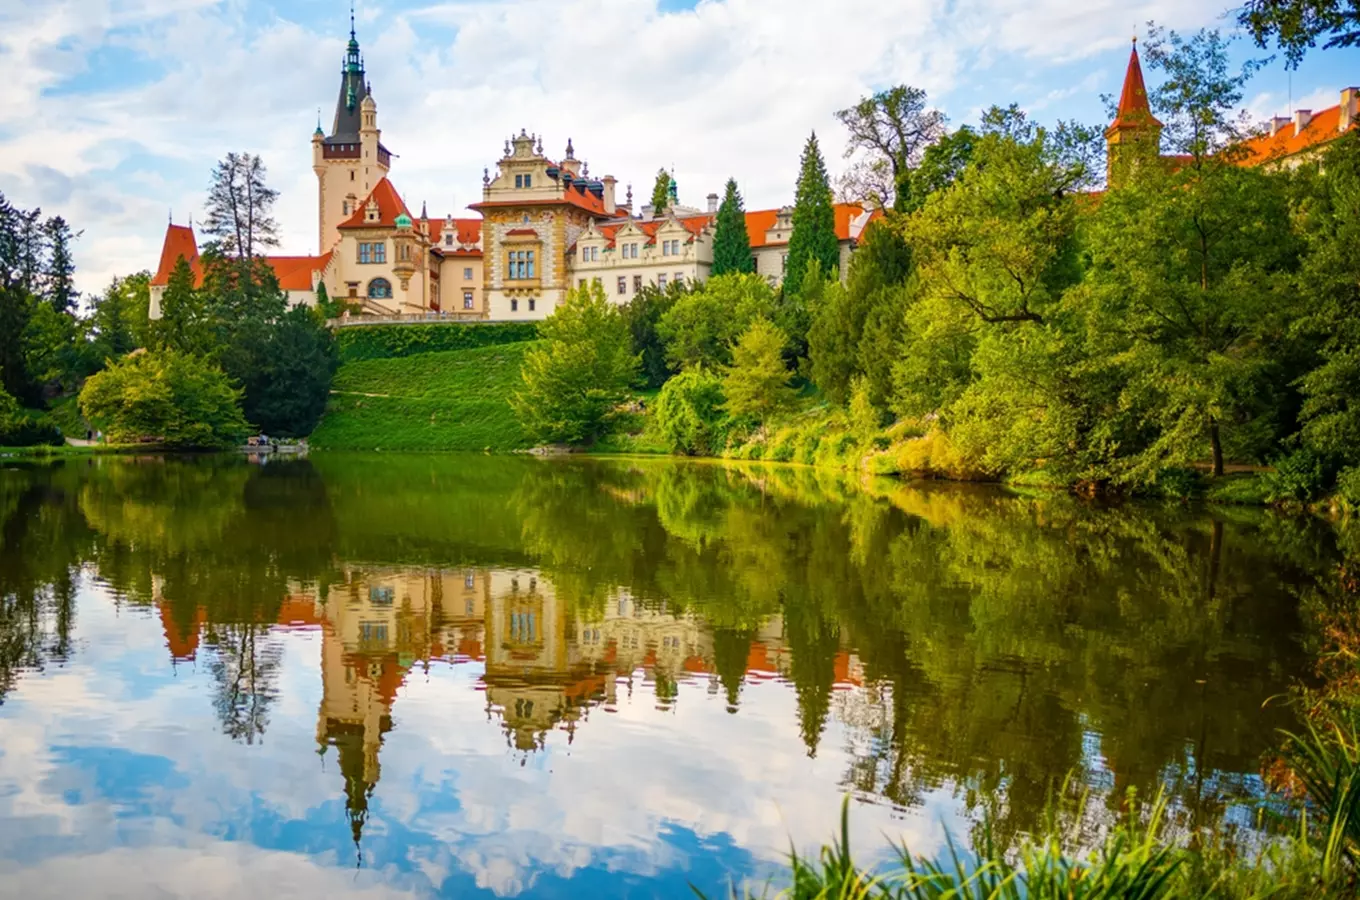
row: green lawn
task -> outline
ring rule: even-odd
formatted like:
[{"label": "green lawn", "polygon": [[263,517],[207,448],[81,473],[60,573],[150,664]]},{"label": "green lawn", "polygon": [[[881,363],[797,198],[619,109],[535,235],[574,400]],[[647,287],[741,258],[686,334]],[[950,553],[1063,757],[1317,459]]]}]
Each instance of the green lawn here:
[{"label": "green lawn", "polygon": [[422,450],[505,451],[529,447],[507,402],[520,383],[521,362],[532,341],[463,350],[426,353],[407,357],[364,360],[343,364],[335,377],[326,414],[310,439],[311,446],[323,449],[370,450]]}]

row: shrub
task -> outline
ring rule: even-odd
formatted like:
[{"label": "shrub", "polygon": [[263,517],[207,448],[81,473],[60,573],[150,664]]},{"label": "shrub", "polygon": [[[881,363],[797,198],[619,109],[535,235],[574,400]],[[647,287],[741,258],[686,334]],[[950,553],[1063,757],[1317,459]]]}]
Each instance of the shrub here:
[{"label": "shrub", "polygon": [[1274,462],[1274,471],[1263,475],[1262,479],[1268,503],[1296,502],[1307,503],[1319,497],[1331,485],[1336,471],[1326,458],[1309,449],[1302,449],[1278,458]]},{"label": "shrub", "polygon": [[1360,510],[1360,465],[1344,469],[1337,478],[1337,492],[1341,500],[1352,510]]},{"label": "shrub", "polygon": [[50,417],[22,409],[16,400],[0,388],[0,446],[10,446],[59,445],[63,443],[62,435]]},{"label": "shrub", "polygon": [[469,349],[500,344],[535,340],[538,335],[537,323],[431,323],[433,324],[350,326],[337,329],[337,343],[341,362],[409,356],[428,352]]},{"label": "shrub", "polygon": [[139,353],[119,361],[88,379],[79,397],[84,416],[114,443],[153,441],[175,448],[202,449],[227,447],[239,443],[250,430],[239,407],[241,392],[233,388],[227,376],[215,365],[200,358],[171,350]]},{"label": "shrub", "polygon": [[706,369],[690,369],[670,379],[661,390],[654,408],[655,426],[671,452],[693,455],[714,455],[723,448],[728,428],[728,420],[723,408],[725,403],[721,378]]}]

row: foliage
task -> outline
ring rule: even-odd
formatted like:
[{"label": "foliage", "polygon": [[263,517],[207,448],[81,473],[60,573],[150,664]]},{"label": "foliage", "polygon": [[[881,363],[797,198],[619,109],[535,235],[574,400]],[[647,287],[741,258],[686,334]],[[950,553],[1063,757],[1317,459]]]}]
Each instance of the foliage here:
[{"label": "foliage", "polygon": [[1305,503],[1317,499],[1333,483],[1336,473],[1331,461],[1307,449],[1301,449],[1275,459],[1272,471],[1261,476],[1268,503],[1295,502]]},{"label": "foliage", "polygon": [[750,245],[743,202],[735,180],[730,177],[726,184],[724,196],[716,215],[712,245],[713,259],[709,277],[732,273],[755,273],[755,264]]},{"label": "foliage", "polygon": [[663,215],[670,206],[671,175],[663,168],[658,170],[651,198],[652,213],[655,218]]},{"label": "foliage", "polygon": [[944,133],[945,116],[937,110],[927,108],[927,97],[923,90],[906,85],[898,85],[860,99],[854,106],[837,111],[836,116],[849,133],[845,155],[848,159],[859,153],[864,155],[841,179],[842,193],[846,200],[871,199],[881,206],[901,206],[910,193],[911,171],[919,165],[928,147],[936,143]]},{"label": "foliage", "polygon": [[425,353],[468,349],[535,340],[539,335],[537,323],[439,323],[395,326],[371,325],[353,325],[337,329],[336,339],[340,358],[343,362],[402,357]]},{"label": "foliage", "polygon": [[24,447],[38,445],[61,445],[63,441],[62,435],[53,422],[47,417],[22,409],[14,398],[0,389],[0,446],[9,447]]},{"label": "foliage", "polygon": [[783,360],[785,335],[765,318],[758,318],[748,326],[732,349],[732,363],[724,372],[723,385],[727,411],[733,416],[763,423],[792,402],[793,392],[788,383],[790,374]]},{"label": "foliage", "polygon": [[1148,100],[1164,123],[1163,142],[1175,153],[1189,155],[1198,163],[1210,155],[1221,153],[1246,136],[1248,125],[1244,118],[1236,116],[1246,83],[1267,61],[1247,61],[1235,75],[1229,72],[1228,48],[1231,42],[1216,30],[1203,29],[1188,38],[1151,24],[1144,52],[1151,67],[1162,74],[1163,80]]},{"label": "foliage", "polygon": [[929,196],[953,183],[962,173],[971,159],[973,146],[978,134],[975,130],[965,125],[951,133],[941,135],[935,142],[926,147],[919,164],[898,186],[898,199],[894,209],[902,214],[920,208]]},{"label": "foliage", "polygon": [[681,299],[695,292],[695,286],[689,282],[672,282],[663,290],[652,284],[647,284],[627,303],[620,308],[631,335],[633,352],[640,358],[641,387],[651,389],[660,388],[673,371],[667,360],[666,347],[660,331],[662,317]]},{"label": "foliage", "polygon": [[278,246],[278,226],[272,215],[272,207],[279,193],[265,184],[265,167],[261,158],[253,154],[231,152],[215,166],[209,189],[206,217],[201,226],[202,233],[213,238],[217,249],[223,256],[248,260],[260,254],[267,248]]},{"label": "foliage", "polygon": [[539,326],[544,341],[528,351],[523,365],[523,385],[510,402],[525,432],[536,441],[585,445],[609,432],[638,369],[638,359],[632,352],[631,334],[620,310],[607,301],[598,281],[569,292],[565,302]]},{"label": "foliage", "polygon": [[690,368],[667,381],[656,400],[653,413],[656,428],[667,445],[668,452],[690,455],[715,455],[724,446],[727,427],[722,379],[706,368]]},{"label": "foliage", "polygon": [[731,346],[752,321],[760,317],[770,318],[776,314],[775,295],[767,280],[755,274],[728,274],[715,277],[681,296],[661,317],[656,331],[664,344],[666,360],[671,369],[678,370],[694,367],[718,368],[730,360]]},{"label": "foliage", "polygon": [[811,264],[818,264],[822,273],[831,273],[839,267],[839,245],[835,229],[833,198],[826,169],[814,132],[809,138],[803,150],[792,215],[793,230],[789,240],[786,270],[784,274],[783,289],[786,294],[798,294]]},{"label": "foliage", "polygon": [[86,381],[79,398],[84,416],[105,434],[111,443],[134,443],[151,440],[169,447],[200,449],[226,447],[238,444],[250,429],[239,409],[240,392],[232,387],[226,375],[214,363],[173,350],[167,349],[137,354],[116,362]]},{"label": "foliage", "polygon": [[1296,67],[1308,49],[1312,48],[1319,39],[1325,39],[1324,49],[1360,46],[1360,7],[1352,0],[1248,0],[1240,7],[1238,22],[1248,29],[1259,46],[1266,47],[1272,39],[1284,51],[1291,67]]},{"label": "foliage", "polygon": [[259,342],[245,348],[250,360],[239,371],[238,377],[244,389],[244,414],[247,420],[266,434],[293,437],[305,437],[315,428],[326,407],[332,379],[339,364],[335,338],[318,313],[300,304],[278,318],[269,328],[252,333],[250,339]]},{"label": "foliage", "polygon": [[150,327],[148,318],[150,273],[143,271],[132,275],[113,278],[102,294],[91,300],[92,353],[102,365],[103,360],[117,358],[147,344]]},{"label": "foliage", "polygon": [[417,355],[346,362],[337,371],[326,413],[308,441],[316,448],[344,450],[443,451],[512,451],[530,446],[510,406],[510,398],[522,382],[521,369],[526,352],[534,345],[527,341],[458,350],[429,352]]}]

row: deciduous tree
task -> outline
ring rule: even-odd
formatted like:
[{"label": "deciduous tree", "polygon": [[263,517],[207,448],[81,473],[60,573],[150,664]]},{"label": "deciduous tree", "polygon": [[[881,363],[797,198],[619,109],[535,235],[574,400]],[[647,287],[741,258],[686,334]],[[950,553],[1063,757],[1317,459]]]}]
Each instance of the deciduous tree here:
[{"label": "deciduous tree", "polygon": [[919,164],[927,148],[944,134],[945,117],[941,112],[927,107],[927,95],[923,90],[905,85],[898,85],[863,98],[853,106],[836,112],[836,116],[849,132],[846,153],[847,159],[861,153],[860,158],[842,178],[842,192],[847,200],[871,199],[882,205],[896,205],[904,187],[909,185],[911,170]]},{"label": "deciduous tree", "polygon": [[78,400],[85,418],[105,432],[111,443],[130,443],[152,440],[174,448],[220,448],[238,444],[250,430],[239,408],[240,394],[220,368],[200,358],[170,349],[137,354],[116,362],[87,380]]},{"label": "deciduous tree", "polygon": [[746,418],[761,424],[777,412],[788,407],[794,397],[789,382],[790,373],[784,364],[783,353],[785,338],[782,332],[765,318],[754,320],[742,334],[732,351],[732,363],[725,371],[723,386],[727,409],[734,417]]}]

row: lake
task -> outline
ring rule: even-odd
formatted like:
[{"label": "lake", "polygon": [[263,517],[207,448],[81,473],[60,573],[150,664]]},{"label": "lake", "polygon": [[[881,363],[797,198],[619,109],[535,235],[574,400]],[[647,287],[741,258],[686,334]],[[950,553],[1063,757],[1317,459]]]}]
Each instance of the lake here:
[{"label": "lake", "polygon": [[1262,761],[1292,718],[1277,696],[1310,671],[1304,613],[1317,577],[1331,566],[1335,540],[1327,524],[1251,511],[1160,505],[1100,506],[1064,496],[1020,496],[996,487],[849,480],[796,467],[738,467],[678,461],[315,454],[309,459],[106,457],[0,468],[0,879],[14,896],[576,896],[693,897],[690,884],[719,897],[729,883],[776,878],[790,845],[807,850],[831,836],[848,793],[853,840],[865,855],[886,854],[888,838],[929,856],[944,851],[947,831],[966,843],[986,814],[1000,835],[1028,833],[1065,777],[1093,792],[1085,817],[1093,828],[1116,814],[1128,790],[1168,792],[1176,827],[1251,830],[1263,795]]}]

